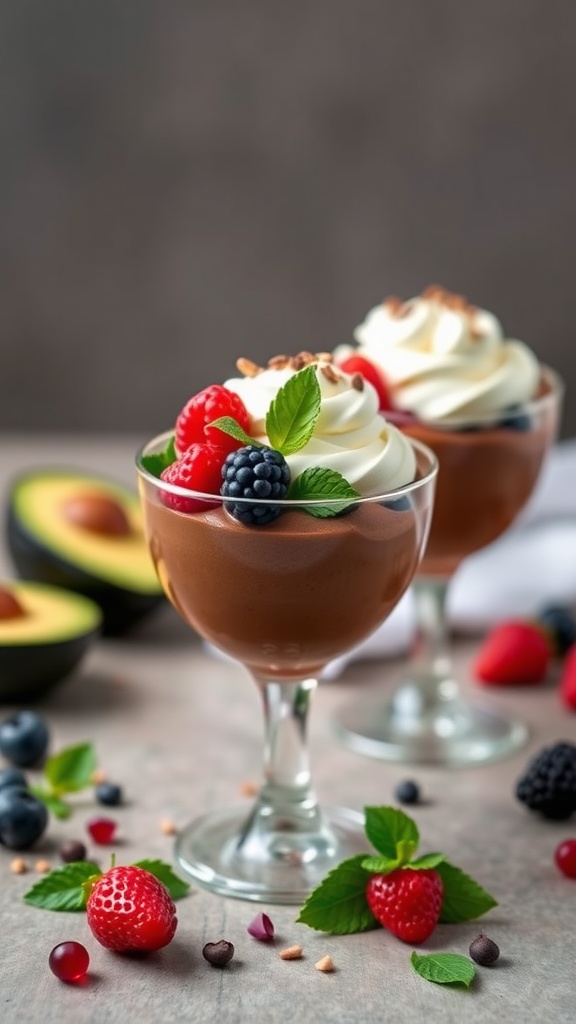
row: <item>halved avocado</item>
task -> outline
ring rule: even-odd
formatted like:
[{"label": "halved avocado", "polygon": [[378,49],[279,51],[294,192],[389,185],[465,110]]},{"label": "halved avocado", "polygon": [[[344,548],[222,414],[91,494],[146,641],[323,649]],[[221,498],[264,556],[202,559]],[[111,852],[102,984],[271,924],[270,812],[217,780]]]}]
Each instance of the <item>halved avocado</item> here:
[{"label": "halved avocado", "polygon": [[95,603],[80,595],[41,583],[17,581],[0,581],[0,700],[17,702],[38,698],[70,673],[77,665],[100,632],[102,617],[100,609]]},{"label": "halved avocado", "polygon": [[110,635],[122,634],[147,615],[163,601],[163,593],[146,543],[138,495],[122,485],[96,475],[65,469],[39,469],[29,471],[14,480],[9,492],[7,518],[7,544],[16,569],[22,578],[37,580],[69,589],[89,597],[99,605],[103,614],[103,633]]}]

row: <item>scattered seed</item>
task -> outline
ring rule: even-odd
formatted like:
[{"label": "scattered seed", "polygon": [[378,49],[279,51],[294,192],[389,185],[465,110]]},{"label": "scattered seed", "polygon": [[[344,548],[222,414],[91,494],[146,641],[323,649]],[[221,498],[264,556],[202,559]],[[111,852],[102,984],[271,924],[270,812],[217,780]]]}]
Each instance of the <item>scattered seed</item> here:
[{"label": "scattered seed", "polygon": [[232,943],[226,940],[221,940],[217,942],[209,942],[205,944],[202,951],[205,959],[213,966],[218,968],[222,968],[226,966],[234,956],[234,947]]},{"label": "scattered seed", "polygon": [[173,820],[166,818],[161,819],[159,824],[160,830],[164,835],[175,835],[177,832],[177,827]]},{"label": "scattered seed", "polygon": [[316,962],[315,966],[318,971],[326,973],[334,971],[334,963],[330,955],[324,955],[320,960]]},{"label": "scattered seed", "polygon": [[28,865],[26,861],[22,858],[14,858],[11,862],[10,866],[10,870],[15,874],[22,874],[28,871]]},{"label": "scattered seed", "polygon": [[279,952],[279,957],[284,960],[292,960],[301,959],[303,952],[303,948],[299,945],[293,945]]},{"label": "scattered seed", "polygon": [[61,846],[59,852],[61,859],[66,863],[78,861],[82,861],[86,859],[87,851],[85,844],[78,840],[66,840]]},{"label": "scattered seed", "polygon": [[90,778],[93,785],[98,785],[102,783],[106,780],[106,774],[104,770],[100,768],[96,768],[92,773]]},{"label": "scattered seed", "polygon": [[241,795],[250,797],[255,795],[258,791],[258,785],[253,781],[248,780],[241,783],[239,789]]},{"label": "scattered seed", "polygon": [[498,945],[491,939],[483,933],[480,933],[470,945],[469,950],[470,955],[473,960],[480,965],[485,966],[491,966],[499,958],[500,952]]},{"label": "scattered seed", "polygon": [[39,859],[35,864],[35,871],[40,874],[48,873],[51,869],[51,865],[48,861],[43,859]]}]

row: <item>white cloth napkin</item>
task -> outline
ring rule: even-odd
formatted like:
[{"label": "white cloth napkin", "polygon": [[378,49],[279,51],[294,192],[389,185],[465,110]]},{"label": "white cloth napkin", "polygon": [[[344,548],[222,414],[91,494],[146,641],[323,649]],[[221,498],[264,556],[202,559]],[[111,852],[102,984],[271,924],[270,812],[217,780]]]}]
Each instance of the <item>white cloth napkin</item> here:
[{"label": "white cloth napkin", "polygon": [[[454,627],[481,632],[505,618],[532,616],[549,603],[576,604],[576,439],[560,443],[551,451],[534,494],[520,518],[502,537],[464,562],[451,581],[448,596],[448,619]],[[401,655],[409,648],[415,632],[414,605],[410,589],[385,623],[353,651],[331,663],[323,675],[329,678],[335,677],[353,660]]]}]

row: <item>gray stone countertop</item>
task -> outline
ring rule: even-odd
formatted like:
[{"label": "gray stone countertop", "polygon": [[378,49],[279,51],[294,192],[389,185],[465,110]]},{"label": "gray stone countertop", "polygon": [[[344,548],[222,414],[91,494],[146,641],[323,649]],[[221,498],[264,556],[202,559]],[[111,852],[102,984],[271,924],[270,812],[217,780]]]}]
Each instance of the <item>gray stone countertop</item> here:
[{"label": "gray stone countertop", "polygon": [[[357,808],[393,802],[394,783],[408,775],[419,780],[426,800],[411,811],[420,829],[422,851],[439,849],[493,893],[500,903],[480,923],[502,948],[500,961],[492,968],[479,968],[470,991],[428,984],[413,972],[409,960],[412,949],[383,930],[345,937],[322,935],[294,922],[298,908],[255,904],[217,896],[195,887],[178,905],[179,926],[174,941],[160,952],[138,960],[107,952],[92,939],[83,914],[45,912],[22,903],[22,895],[35,879],[34,862],[41,857],[58,867],[58,847],[65,838],[86,838],[85,824],[97,808],[90,792],[76,795],[71,818],[52,822],[46,834],[26,857],[31,870],[22,876],[10,873],[13,852],[0,848],[0,1021],[4,1024],[119,1024],[138,1020],[142,1024],[248,1024],[254,1020],[274,1024],[362,1024],[369,1021],[391,1024],[450,1024],[474,1019],[477,1024],[575,1021],[574,941],[576,883],[563,878],[554,866],[553,851],[560,840],[576,833],[575,822],[551,823],[530,815],[513,797],[514,784],[531,754],[547,743],[575,737],[575,721],[558,705],[553,678],[538,688],[488,693],[491,703],[523,718],[533,731],[528,748],[501,762],[462,771],[392,765],[344,750],[334,738],[331,718],[341,704],[380,689],[383,700],[402,668],[398,661],[351,664],[339,680],[321,684],[314,699],[309,731],[313,776],[320,801]],[[127,803],[110,814],[119,821],[116,861],[128,863],[148,856],[170,860],[173,839],[162,832],[159,821],[169,817],[179,826],[211,807],[248,803],[243,784],[259,780],[262,733],[258,694],[239,666],[210,656],[167,606],[128,639],[99,641],[77,672],[38,707],[51,726],[53,750],[88,738],[94,743],[101,768],[124,787]],[[131,481],[133,438],[36,438],[1,438],[2,482],[23,466],[57,464],[102,470]],[[50,948],[68,938],[83,941],[91,953],[91,969],[84,985],[63,985],[47,969]],[[481,925],[440,925],[421,951],[466,952]],[[226,970],[213,970],[201,957],[204,943],[224,938],[234,942],[237,954]],[[276,941],[270,946],[253,941],[245,928],[259,909],[268,913],[276,925]],[[477,640],[458,641],[455,664],[466,687],[466,668]],[[302,961],[280,960],[278,950],[295,942],[304,946]],[[337,966],[333,974],[319,974],[313,964],[328,952]],[[11,571],[5,552],[1,552],[0,570]],[[102,847],[88,851],[103,864]]]}]

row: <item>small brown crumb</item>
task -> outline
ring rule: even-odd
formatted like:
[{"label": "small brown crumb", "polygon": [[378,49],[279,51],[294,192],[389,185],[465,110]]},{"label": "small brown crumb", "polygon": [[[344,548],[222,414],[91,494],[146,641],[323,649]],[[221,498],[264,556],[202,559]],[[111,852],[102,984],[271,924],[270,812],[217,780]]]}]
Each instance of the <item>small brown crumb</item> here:
[{"label": "small brown crumb", "polygon": [[279,957],[284,960],[292,960],[301,959],[303,952],[303,948],[299,945],[293,945],[279,952]]},{"label": "small brown crumb", "polygon": [[35,864],[35,871],[40,874],[48,873],[51,869],[51,864],[47,860],[43,859],[39,859]]},{"label": "small brown crumb", "polygon": [[236,362],[236,367],[240,373],[248,377],[253,377],[259,374],[263,369],[251,360],[244,357],[239,357]]},{"label": "small brown crumb", "polygon": [[290,358],[287,356],[282,354],[273,357],[268,360],[268,367],[271,369],[283,369],[290,364]]},{"label": "small brown crumb", "polygon": [[303,351],[293,357],[292,362],[293,368],[297,371],[317,361],[311,352]]},{"label": "small brown crumb", "polygon": [[324,955],[320,960],[316,962],[315,966],[318,971],[326,973],[331,972],[335,970],[334,963],[330,955]]},{"label": "small brown crumb", "polygon": [[10,868],[11,872],[15,874],[22,874],[28,872],[28,865],[26,861],[22,858],[18,857],[19,858],[15,858],[11,861]]},{"label": "small brown crumb", "polygon": [[360,392],[364,391],[364,378],[360,373],[356,373],[352,375],[351,384],[352,388]]},{"label": "small brown crumb", "polygon": [[90,777],[92,785],[98,785],[106,781],[106,774],[103,769],[97,767],[92,773]]},{"label": "small brown crumb", "polygon": [[250,780],[246,780],[240,784],[239,789],[241,795],[249,797],[256,795],[258,791],[258,786],[255,782]]},{"label": "small brown crumb", "polygon": [[329,382],[334,384],[338,383],[341,378],[339,374],[335,371],[334,367],[330,364],[326,364],[322,363],[320,366],[320,371],[323,375]]},{"label": "small brown crumb", "polygon": [[160,819],[159,825],[160,831],[165,835],[175,835],[178,830],[176,825],[173,820],[166,818]]}]

